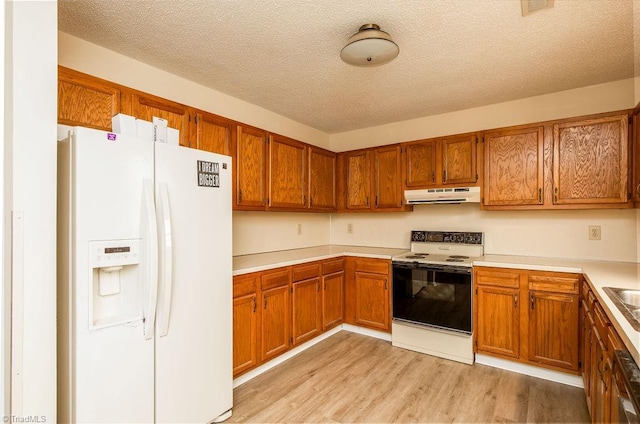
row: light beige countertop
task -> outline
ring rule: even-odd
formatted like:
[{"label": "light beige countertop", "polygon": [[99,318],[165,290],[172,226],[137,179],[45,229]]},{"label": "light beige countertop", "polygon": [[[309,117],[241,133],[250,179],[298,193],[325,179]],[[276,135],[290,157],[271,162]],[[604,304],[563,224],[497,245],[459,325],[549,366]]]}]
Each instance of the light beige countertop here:
[{"label": "light beige countertop", "polygon": [[233,261],[233,276],[280,267],[292,265],[318,260],[323,260],[343,256],[354,256],[385,259],[391,259],[392,256],[398,255],[409,251],[409,249],[385,248],[357,246],[343,245],[326,245],[314,247],[279,251],[246,255],[234,256]]},{"label": "light beige countertop", "polygon": [[584,274],[595,290],[594,294],[637,363],[640,365],[640,333],[634,329],[603,289],[605,287],[640,289],[640,264],[629,262],[595,261],[585,260],[574,260],[520,256],[498,255],[486,255],[473,262],[473,266],[480,266],[499,267],[534,270],[579,273]]}]

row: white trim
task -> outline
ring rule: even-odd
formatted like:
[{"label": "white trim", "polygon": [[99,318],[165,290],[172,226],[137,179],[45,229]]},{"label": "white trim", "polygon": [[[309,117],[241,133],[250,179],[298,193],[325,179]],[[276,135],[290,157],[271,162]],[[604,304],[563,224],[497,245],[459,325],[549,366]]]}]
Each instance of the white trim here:
[{"label": "white trim", "polygon": [[581,376],[551,370],[535,366],[498,358],[481,354],[476,354],[476,363],[510,371],[559,383],[580,388],[584,388],[583,381]]},{"label": "white trim", "polygon": [[374,330],[369,329],[349,324],[343,324],[341,329],[348,331],[360,334],[371,337],[377,338],[386,341],[391,342],[391,335],[390,333]]}]

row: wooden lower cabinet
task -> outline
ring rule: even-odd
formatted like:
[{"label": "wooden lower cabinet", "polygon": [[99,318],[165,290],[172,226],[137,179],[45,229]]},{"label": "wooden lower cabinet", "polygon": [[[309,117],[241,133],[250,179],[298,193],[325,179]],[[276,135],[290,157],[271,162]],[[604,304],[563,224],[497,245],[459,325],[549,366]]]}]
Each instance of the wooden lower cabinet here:
[{"label": "wooden lower cabinet", "polygon": [[290,343],[290,325],[289,286],[283,286],[263,291],[262,294],[262,304],[263,308],[262,313],[261,340],[261,360],[266,361],[288,350]]},{"label": "wooden lower cabinet", "polygon": [[326,275],[322,275],[322,330],[325,331],[342,323],[344,316],[344,270]]},{"label": "wooden lower cabinet", "polygon": [[578,374],[580,369],[579,358],[579,289],[580,275],[550,272],[526,271],[498,268],[475,267],[474,271],[475,291],[474,311],[475,317],[475,351],[525,363]]},{"label": "wooden lower cabinet", "polygon": [[[322,311],[320,285],[320,268],[319,264],[313,264],[294,267],[294,281],[292,287],[292,345],[298,345],[315,337],[321,333],[321,315]],[[295,281],[296,269],[303,275],[302,280]]]},{"label": "wooden lower cabinet", "polygon": [[348,323],[381,331],[390,332],[391,328],[390,298],[391,294],[391,265],[389,260],[364,258],[347,258],[347,275],[345,295],[345,321]]},{"label": "wooden lower cabinet", "polygon": [[250,274],[234,277],[233,288],[233,377],[237,376],[258,365],[259,323],[258,296],[258,284],[259,278],[257,274]]}]

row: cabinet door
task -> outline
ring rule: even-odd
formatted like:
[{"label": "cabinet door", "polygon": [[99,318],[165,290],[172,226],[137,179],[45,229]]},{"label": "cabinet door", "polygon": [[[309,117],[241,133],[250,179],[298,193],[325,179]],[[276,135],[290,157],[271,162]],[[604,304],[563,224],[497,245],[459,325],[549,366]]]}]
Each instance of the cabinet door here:
[{"label": "cabinet door", "polygon": [[554,156],[553,160],[554,168],[553,176],[554,182],[554,204],[596,203],[626,203],[628,199],[628,118],[626,114],[608,117],[555,124],[553,130]]},{"label": "cabinet door", "polygon": [[519,358],[519,309],[519,289],[477,285],[476,336],[476,351],[492,353],[515,358]]},{"label": "cabinet door", "polygon": [[413,143],[410,143],[405,146],[406,170],[406,178],[405,187],[411,189],[432,186],[436,185],[436,139],[432,139]]},{"label": "cabinet door", "polygon": [[231,148],[232,134],[235,128],[235,122],[215,115],[200,111],[197,111],[195,115],[195,127],[196,133],[194,138],[196,142],[195,148],[215,153],[227,155],[231,155]]},{"label": "cabinet door", "polygon": [[529,359],[535,362],[571,370],[579,370],[578,358],[579,340],[578,336],[579,316],[579,297],[574,294],[552,293],[537,291],[530,291],[529,296]]},{"label": "cabinet door", "polygon": [[487,206],[507,206],[542,205],[544,197],[543,188],[543,174],[544,152],[543,127],[533,127],[525,129],[499,132],[489,132],[485,134],[485,148],[484,189],[483,204]]},{"label": "cabinet door", "polygon": [[180,146],[190,146],[189,135],[189,119],[190,121],[189,109],[187,106],[154,96],[136,92],[131,95],[131,114],[137,118],[152,122],[154,116],[168,120],[168,127],[180,130],[179,141]]},{"label": "cabinet door", "polygon": [[389,301],[388,290],[389,280],[388,276],[363,272],[355,272],[355,324],[376,329],[389,330]]},{"label": "cabinet door", "polygon": [[262,292],[262,309],[261,325],[262,329],[261,334],[261,357],[262,361],[268,360],[288,350],[290,343],[290,310],[289,285],[274,288]]},{"label": "cabinet door", "polygon": [[236,298],[233,301],[233,373],[234,377],[247,370],[256,366],[258,362],[257,341],[257,302],[256,293]]},{"label": "cabinet door", "polygon": [[120,111],[121,91],[116,85],[85,74],[59,67],[58,76],[58,124],[89,127],[107,131],[112,131],[112,117]]},{"label": "cabinet door", "polygon": [[343,322],[344,314],[344,272],[340,271],[322,277],[322,300],[323,312],[322,310],[323,332]]},{"label": "cabinet door", "polygon": [[392,147],[377,148],[374,152],[374,180],[375,196],[374,207],[377,209],[392,209],[402,207],[402,201],[403,197],[401,180],[402,176],[401,159],[401,150],[400,146],[390,146]]},{"label": "cabinet door", "polygon": [[601,423],[610,422],[610,413],[611,377],[611,373],[606,356],[606,346],[604,341],[596,329],[594,331],[595,339],[593,345],[593,378],[592,382],[593,384],[591,412],[592,423]]},{"label": "cabinet door", "polygon": [[370,209],[371,179],[370,151],[358,151],[356,152],[349,152],[345,154],[346,192],[346,209]]},{"label": "cabinet door", "polygon": [[636,107],[634,111],[632,129],[633,127],[633,149],[632,147],[633,155],[633,159],[632,163],[633,167],[633,182],[632,189],[634,202],[640,202],[640,107]]},{"label": "cabinet door", "polygon": [[592,334],[592,325],[593,319],[589,316],[591,313],[588,307],[588,302],[584,299],[582,299],[581,333],[582,370],[583,383],[587,401],[587,404],[590,410],[591,404],[591,369],[592,365],[591,360],[591,349],[593,337]]},{"label": "cabinet door", "polygon": [[269,145],[269,208],[277,208],[296,209],[305,208],[307,204],[306,170],[307,166],[306,148],[305,144],[281,136],[271,135]]},{"label": "cabinet door", "polygon": [[245,210],[264,210],[266,207],[266,183],[267,175],[266,171],[267,159],[267,139],[266,132],[249,127],[238,125],[235,146],[235,162],[234,166],[235,180],[235,208]]},{"label": "cabinet door", "polygon": [[336,206],[336,154],[313,146],[309,146],[309,174],[308,178],[309,190],[309,208],[316,210],[335,210]]},{"label": "cabinet door", "polygon": [[442,180],[443,184],[475,183],[477,181],[476,160],[476,154],[477,138],[474,134],[473,136],[466,135],[461,137],[450,137],[442,139],[442,163],[443,171]]},{"label": "cabinet door", "polygon": [[321,306],[320,277],[310,279],[294,283],[292,284],[292,328],[293,346],[306,341],[318,335],[321,330]]}]

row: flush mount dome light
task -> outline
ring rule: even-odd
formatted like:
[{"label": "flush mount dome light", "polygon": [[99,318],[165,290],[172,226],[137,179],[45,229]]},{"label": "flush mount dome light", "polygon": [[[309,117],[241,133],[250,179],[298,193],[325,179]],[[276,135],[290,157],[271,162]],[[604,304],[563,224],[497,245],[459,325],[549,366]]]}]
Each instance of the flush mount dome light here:
[{"label": "flush mount dome light", "polygon": [[343,48],[340,54],[342,60],[347,63],[356,66],[368,67],[377,66],[390,62],[398,56],[399,52],[399,46],[393,41],[388,33],[381,31],[379,26],[375,24],[366,24],[361,26],[358,32],[349,38],[347,45]]}]

